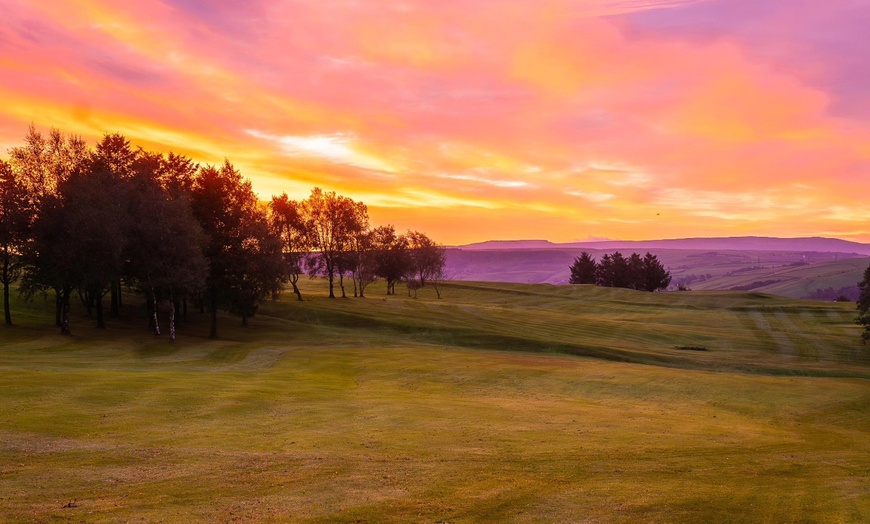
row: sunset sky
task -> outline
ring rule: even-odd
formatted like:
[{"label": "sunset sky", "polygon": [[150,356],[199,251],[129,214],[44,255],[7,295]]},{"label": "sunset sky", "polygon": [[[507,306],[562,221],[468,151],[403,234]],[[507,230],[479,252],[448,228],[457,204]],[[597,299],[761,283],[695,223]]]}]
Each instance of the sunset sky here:
[{"label": "sunset sky", "polygon": [[745,235],[830,236],[870,242],[870,0],[233,0],[223,1],[0,0],[0,157],[22,141],[29,124],[79,134],[93,144],[104,132],[119,132],[148,150],[182,152],[205,164],[230,160],[250,179],[262,199],[282,192],[304,199],[314,185],[366,202],[373,223],[421,230],[447,245],[491,239],[543,238],[559,242],[596,238],[639,239]]}]

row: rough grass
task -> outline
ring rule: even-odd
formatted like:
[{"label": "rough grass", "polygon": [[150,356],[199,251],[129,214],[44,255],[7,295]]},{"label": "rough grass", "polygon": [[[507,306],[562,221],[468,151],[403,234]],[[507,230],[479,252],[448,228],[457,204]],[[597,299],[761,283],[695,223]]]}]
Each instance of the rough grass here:
[{"label": "rough grass", "polygon": [[[101,333],[88,318],[76,318],[73,339],[56,336],[45,304],[16,305],[16,327],[0,329],[0,522],[43,522],[870,522],[870,362],[847,305],[788,300],[750,293],[694,293],[652,294],[594,288],[462,283],[448,287],[441,301],[422,289],[419,299],[384,297],[376,286],[366,300],[323,299],[323,282],[307,282],[308,300],[298,304],[291,295],[263,307],[248,330],[223,317],[220,340],[206,340],[207,321],[194,314],[175,345],[147,334],[142,312],[131,305]],[[705,352],[677,350],[678,346],[708,348]]]}]

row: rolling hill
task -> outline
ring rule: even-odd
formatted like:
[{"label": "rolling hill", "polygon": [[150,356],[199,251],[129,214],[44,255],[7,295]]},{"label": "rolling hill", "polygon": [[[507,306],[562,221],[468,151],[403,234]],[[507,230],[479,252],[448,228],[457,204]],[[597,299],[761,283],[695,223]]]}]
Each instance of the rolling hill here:
[{"label": "rolling hill", "polygon": [[856,285],[870,261],[870,246],[834,239],[779,239],[747,237],[719,239],[692,239],[634,242],[595,242],[568,244],[554,244],[543,241],[495,241],[448,249],[447,275],[452,279],[497,282],[566,284],[570,275],[569,266],[583,250],[598,258],[604,254],[618,250],[625,253],[650,251],[656,255],[672,274],[674,287],[680,284],[693,289],[714,290],[753,290],[794,298],[810,298],[820,290],[830,290],[829,295],[849,288],[854,295]]}]

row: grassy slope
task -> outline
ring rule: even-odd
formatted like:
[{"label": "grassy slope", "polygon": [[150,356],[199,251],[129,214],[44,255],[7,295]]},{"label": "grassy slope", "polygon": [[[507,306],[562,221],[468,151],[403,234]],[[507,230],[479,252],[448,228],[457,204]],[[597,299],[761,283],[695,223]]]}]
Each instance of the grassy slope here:
[{"label": "grassy slope", "polygon": [[[450,287],[440,302],[423,290],[420,300],[381,296],[375,287],[367,300],[288,299],[265,306],[248,331],[224,321],[221,341],[204,340],[205,320],[196,319],[174,346],[143,333],[141,315],[127,306],[128,321],[111,323],[107,333],[95,333],[86,319],[77,319],[74,340],[55,336],[41,304],[15,317],[23,326],[0,329],[0,518],[28,522],[206,521],[459,522],[857,522],[870,520],[870,352],[859,344],[848,305],[794,301],[753,294],[721,293],[648,294],[594,288],[462,283]],[[678,345],[706,346],[707,352],[678,351]],[[312,282],[308,290],[322,295],[322,282]],[[584,358],[549,351],[604,357],[611,360]]]},{"label": "grassy slope", "polygon": [[701,283],[693,284],[693,288],[699,290],[716,288],[725,289],[773,280],[779,281],[753,290],[755,291],[797,298],[810,296],[818,289],[824,289],[831,287],[836,290],[844,287],[855,286],[862,278],[868,264],[867,258],[857,258],[819,263],[806,266],[790,267],[773,267],[726,276]]},{"label": "grassy slope", "polygon": [[[853,286],[862,279],[863,273],[870,261],[866,257],[844,258],[857,255],[805,252],[725,250],[716,252],[699,250],[662,249],[654,251],[665,266],[669,268],[675,283],[688,276],[710,275],[709,280],[692,282],[688,286],[695,290],[729,290],[735,287],[751,285],[758,282],[777,281],[752,290],[792,298],[802,298],[812,295],[816,290],[831,287],[837,290],[843,287]],[[448,251],[449,272],[459,279],[498,282],[553,283],[566,284],[570,276],[569,266],[580,251],[570,249],[531,249],[499,251]],[[593,256],[599,260],[605,251],[592,251]],[[792,263],[803,263],[808,265],[794,267]],[[623,250],[626,255],[632,251]]]}]

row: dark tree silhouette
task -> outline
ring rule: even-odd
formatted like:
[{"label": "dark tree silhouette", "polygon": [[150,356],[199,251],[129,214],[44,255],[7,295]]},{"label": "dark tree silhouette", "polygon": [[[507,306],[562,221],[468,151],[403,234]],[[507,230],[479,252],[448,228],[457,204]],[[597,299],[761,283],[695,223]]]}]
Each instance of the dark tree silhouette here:
[{"label": "dark tree silhouette", "polygon": [[8,163],[0,160],[0,257],[2,265],[0,269],[0,281],[3,285],[4,320],[6,325],[12,325],[9,294],[11,284],[18,278],[22,261],[21,256],[26,243],[31,215],[31,209],[26,187],[21,177],[16,174]]},{"label": "dark tree silhouette", "polygon": [[598,284],[605,287],[615,287],[626,288],[630,287],[631,282],[631,278],[628,271],[628,260],[618,251],[611,254],[606,254],[603,256],[596,273]]},{"label": "dark tree silhouette", "polygon": [[637,253],[633,253],[630,257],[626,259],[626,287],[630,289],[639,290],[645,290],[645,276],[643,260]]},{"label": "dark tree silhouette", "polygon": [[61,314],[61,334],[71,334],[69,322],[71,292],[77,289],[96,307],[98,329],[105,327],[102,306],[102,298],[111,283],[120,273],[125,237],[125,190],[121,182],[96,161],[73,173],[58,185],[57,194],[42,198],[42,209],[34,224],[28,256],[30,262],[24,276],[26,287],[31,290],[54,288],[59,294]]},{"label": "dark tree silhouette", "polygon": [[597,264],[588,252],[583,251],[579,257],[575,257],[574,261],[570,268],[571,275],[569,281],[572,284],[596,284],[597,280],[596,276]]},{"label": "dark tree silhouette", "polygon": [[670,274],[658,260],[656,256],[647,252],[643,259],[642,265],[643,277],[643,287],[641,289],[651,292],[667,289],[672,279]]},{"label": "dark tree silhouette", "polygon": [[129,198],[129,212],[132,218],[128,234],[128,248],[126,252],[130,267],[127,272],[138,281],[148,300],[150,325],[159,336],[158,302],[161,295],[169,301],[169,340],[174,342],[176,334],[176,302],[182,297],[203,292],[209,264],[204,255],[206,240],[202,228],[194,216],[187,196],[182,192],[174,194],[163,188],[163,156],[145,152],[137,161],[134,174],[137,189]]},{"label": "dark tree silhouette", "polygon": [[[82,138],[75,136],[64,136],[59,130],[51,129],[47,138],[31,125],[24,140],[24,145],[11,148],[9,163],[13,170],[23,181],[27,191],[33,222],[47,210],[57,205],[57,192],[59,184],[68,179],[73,171],[80,170],[91,156]],[[35,279],[23,278],[20,290],[26,298],[31,298],[36,294],[45,292],[46,288]],[[62,327],[63,289],[56,287],[52,287],[55,297],[55,322],[58,327]],[[35,274],[37,268],[31,267],[32,257],[26,250],[24,259],[25,265],[25,276]],[[62,223],[57,223],[54,227],[63,227]]]},{"label": "dark tree silhouette", "polygon": [[97,328],[105,328],[103,297],[111,290],[122,274],[123,255],[127,238],[128,215],[126,207],[131,188],[128,182],[106,168],[99,158],[95,158],[88,169],[75,173],[59,187],[69,233],[76,243],[70,246],[70,254],[74,256],[73,281],[95,307]]},{"label": "dark tree silhouette", "polygon": [[269,226],[265,210],[261,208],[248,180],[242,178],[240,174],[227,160],[220,168],[209,166],[201,169],[194,181],[191,202],[195,216],[199,220],[207,239],[206,257],[209,263],[209,272],[206,282],[207,296],[211,317],[210,337],[217,337],[217,311],[221,306],[241,316],[243,324],[255,313],[258,303],[264,298],[279,292],[283,274],[280,239],[274,234]]}]

